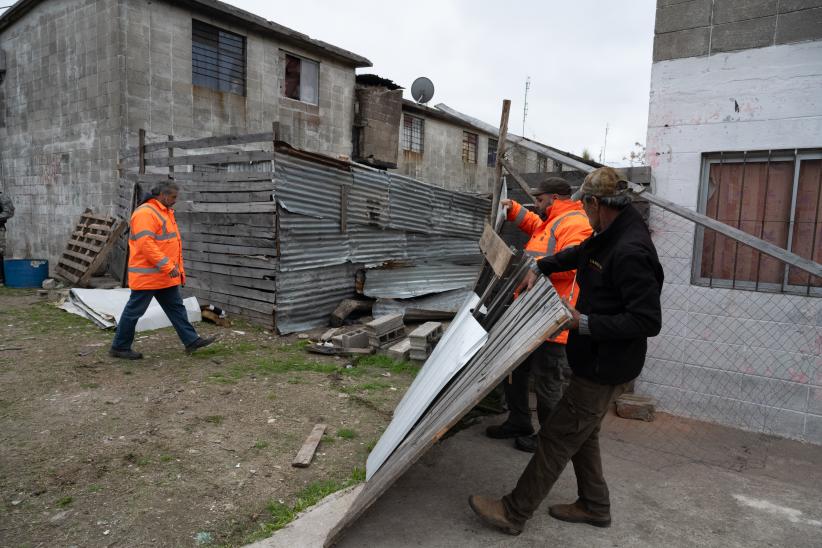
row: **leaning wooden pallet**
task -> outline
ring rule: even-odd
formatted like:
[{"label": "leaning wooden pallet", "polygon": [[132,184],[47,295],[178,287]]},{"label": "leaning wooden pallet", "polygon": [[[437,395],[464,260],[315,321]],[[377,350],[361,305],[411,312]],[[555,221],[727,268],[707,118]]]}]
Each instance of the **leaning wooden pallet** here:
[{"label": "leaning wooden pallet", "polygon": [[89,209],[81,215],[80,220],[73,231],[55,270],[56,275],[64,279],[73,285],[79,287],[87,286],[95,272],[101,268],[116,242],[127,226],[123,221],[118,220],[113,217],[96,214]]}]

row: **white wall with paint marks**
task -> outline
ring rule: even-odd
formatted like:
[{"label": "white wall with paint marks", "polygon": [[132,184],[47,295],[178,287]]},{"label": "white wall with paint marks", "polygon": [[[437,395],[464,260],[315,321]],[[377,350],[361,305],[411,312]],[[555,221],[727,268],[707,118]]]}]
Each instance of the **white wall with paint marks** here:
[{"label": "white wall with paint marks", "polygon": [[[694,245],[694,225],[660,209],[652,209],[651,228],[667,276],[663,296],[663,333],[649,342],[648,360],[636,390],[657,397],[660,408],[679,414],[822,444],[822,298],[703,287],[691,284],[691,267]],[[787,149],[822,149],[822,40],[656,62],[652,70],[646,157],[652,167],[654,193],[684,206],[697,209],[703,153]]]}]

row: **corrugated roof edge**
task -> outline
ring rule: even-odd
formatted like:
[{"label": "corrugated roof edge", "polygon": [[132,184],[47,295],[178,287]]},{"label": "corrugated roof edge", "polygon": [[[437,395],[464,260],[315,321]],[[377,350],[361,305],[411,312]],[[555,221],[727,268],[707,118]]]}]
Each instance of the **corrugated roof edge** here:
[{"label": "corrugated roof edge", "polygon": [[[217,15],[223,17],[227,16],[231,17],[248,27],[263,33],[271,34],[285,42],[301,46],[305,49],[326,55],[346,64],[357,68],[372,67],[371,61],[364,57],[344,49],[310,37],[287,27],[278,24],[236,7],[217,0],[180,0],[170,3],[197,11]],[[12,25],[43,0],[19,0],[0,16],[0,31]]]}]

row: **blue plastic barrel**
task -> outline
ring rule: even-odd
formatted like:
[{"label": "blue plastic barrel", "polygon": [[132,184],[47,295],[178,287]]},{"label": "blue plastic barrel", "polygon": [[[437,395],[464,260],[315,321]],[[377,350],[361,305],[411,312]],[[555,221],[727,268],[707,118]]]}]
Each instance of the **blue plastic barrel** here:
[{"label": "blue plastic barrel", "polygon": [[48,261],[37,259],[4,259],[4,266],[5,286],[13,288],[28,288],[41,287],[43,282],[48,276]]}]

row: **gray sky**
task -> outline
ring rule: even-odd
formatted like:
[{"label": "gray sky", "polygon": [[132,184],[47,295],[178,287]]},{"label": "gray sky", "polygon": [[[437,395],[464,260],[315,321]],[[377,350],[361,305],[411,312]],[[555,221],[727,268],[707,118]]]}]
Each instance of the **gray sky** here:
[{"label": "gray sky", "polygon": [[619,2],[604,0],[491,2],[486,0],[417,0],[413,2],[305,0],[283,3],[258,0],[228,0],[231,4],[316,38],[355,52],[371,60],[374,66],[357,72],[373,72],[406,87],[405,96],[410,99],[410,85],[417,76],[428,76],[437,89],[430,105],[442,103],[495,125],[499,123],[502,99],[512,99],[509,130],[522,134],[522,110],[526,76],[531,78],[525,136],[579,155],[586,147],[597,160],[602,147],[606,123],[610,126],[605,162],[619,165],[637,141],[645,143],[655,5],[655,0]]}]

